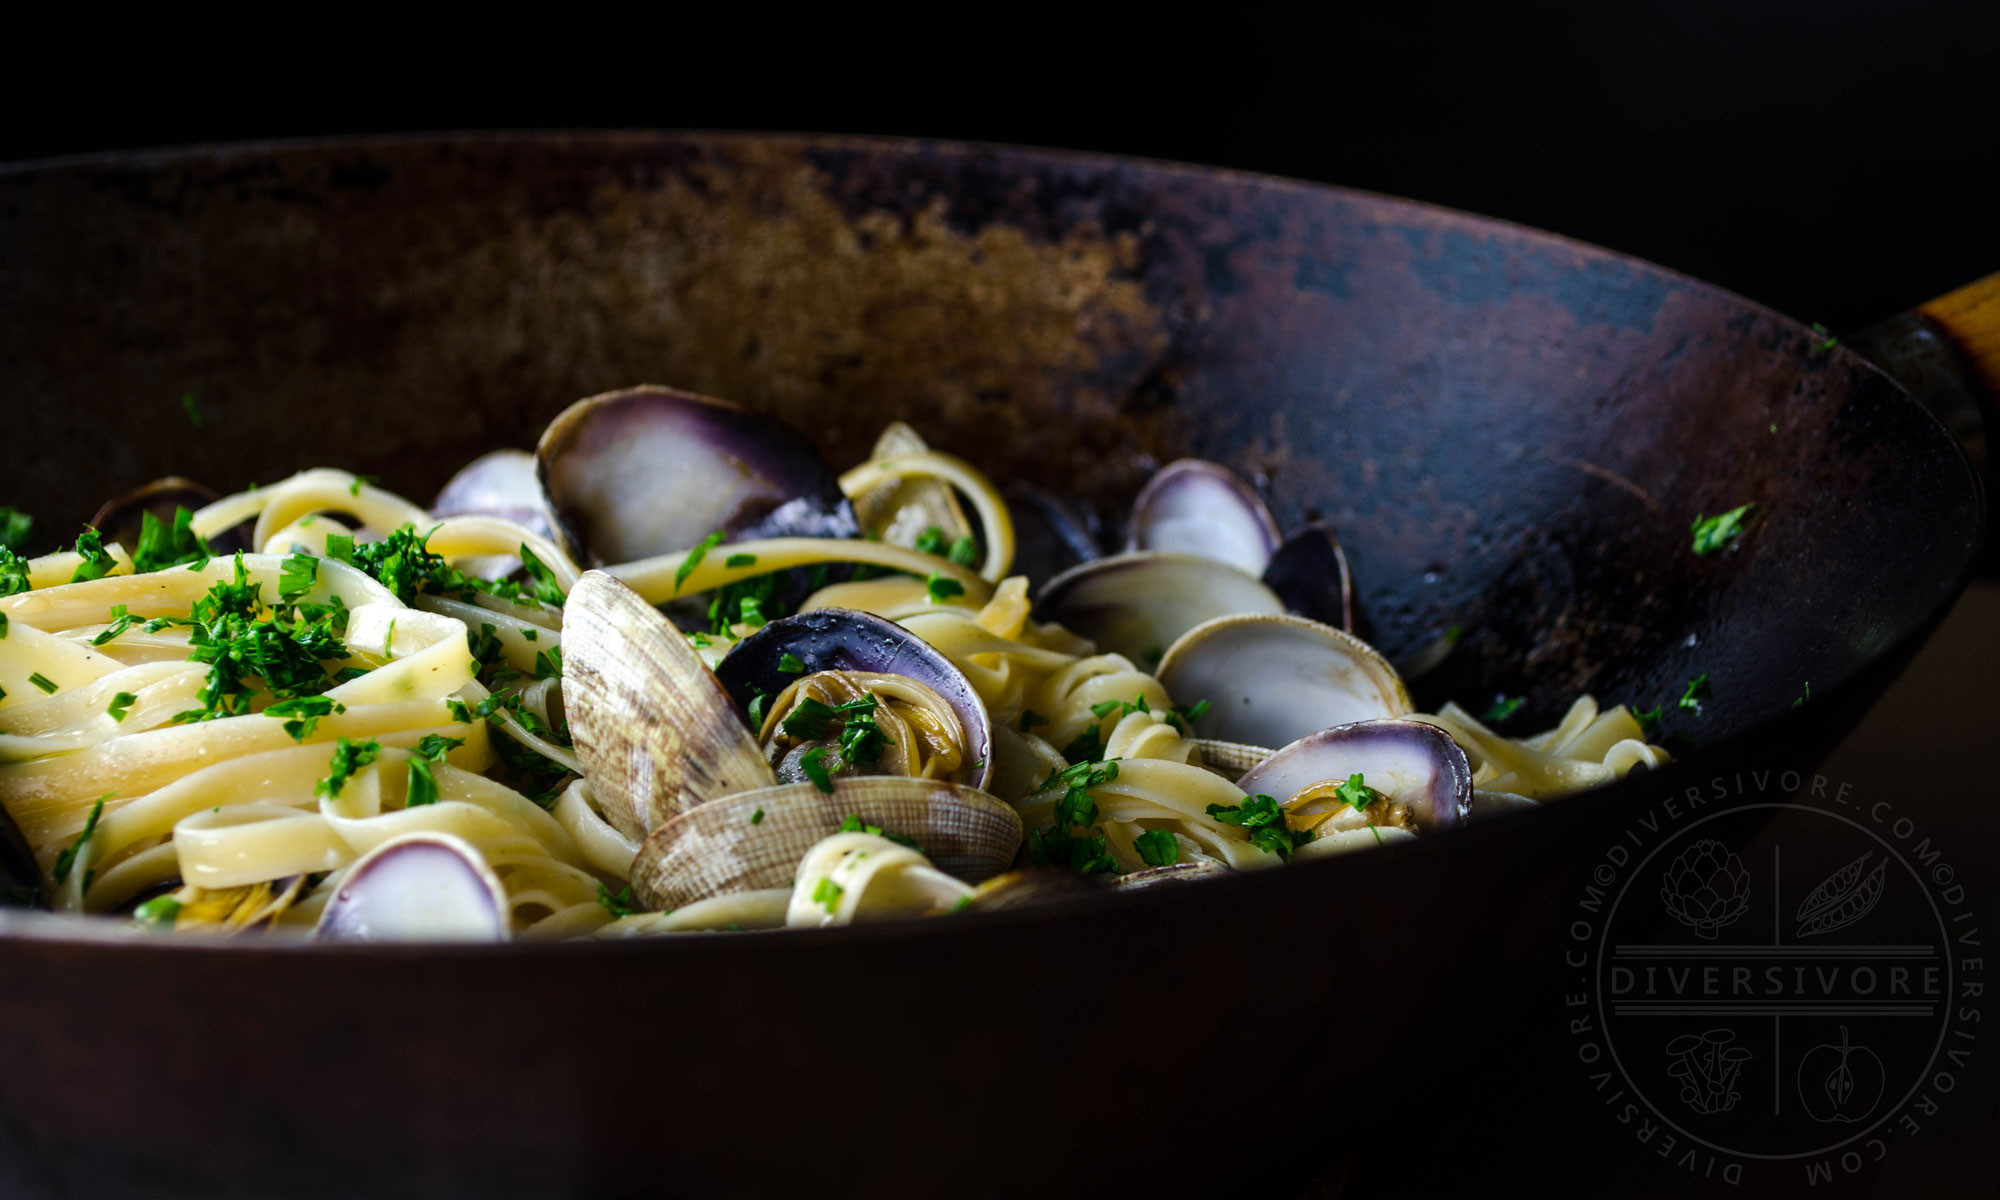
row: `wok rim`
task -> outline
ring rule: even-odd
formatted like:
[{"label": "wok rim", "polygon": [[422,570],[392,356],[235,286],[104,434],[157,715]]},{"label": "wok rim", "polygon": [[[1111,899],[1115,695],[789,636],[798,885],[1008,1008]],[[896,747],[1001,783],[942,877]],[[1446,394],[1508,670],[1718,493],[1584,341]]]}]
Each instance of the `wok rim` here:
[{"label": "wok rim", "polygon": [[[490,148],[525,145],[643,145],[679,140],[717,144],[794,145],[802,149],[847,149],[967,158],[998,156],[1022,162],[1107,169],[1138,167],[1158,177],[1196,177],[1257,190],[1351,197],[1389,204],[1463,225],[1637,267],[1721,298],[1803,335],[1814,332],[1809,324],[1744,295],[1636,255],[1501,217],[1343,184],[1145,156],[966,139],[848,133],[635,127],[440,131],[258,139],[119,149],[0,162],[0,185],[39,175],[90,169],[157,171],[207,158],[220,161],[259,155],[451,146]],[[760,931],[752,938],[669,937],[517,939],[496,943],[338,943],[291,936],[247,942],[232,937],[165,936],[97,915],[0,908],[0,951],[12,943],[86,951],[114,949],[133,962],[149,953],[299,958],[356,964],[481,960],[498,956],[542,960],[787,953],[770,946],[834,946],[887,940],[922,947],[933,937],[1063,921],[1105,905],[1152,907],[1184,903],[1182,888],[1167,886],[1125,896],[1080,896],[1026,909],[962,914],[952,919],[912,918],[868,924]],[[1847,367],[1861,366],[1889,385],[1905,406],[1955,451],[1974,516],[1962,558],[1936,603],[1899,636],[1821,690],[1828,700],[1846,693],[1855,679],[1889,662],[1909,661],[1970,584],[1989,529],[1983,482],[1958,437],[1899,381],[1842,341],[1829,352]],[[1375,862],[1471,850],[1496,827],[1554,820],[1573,803],[1618,802],[1635,787],[1622,780],[1425,839],[1378,848],[1367,857]],[[1659,773],[1691,778],[1705,760],[1721,758],[1779,725],[1810,719],[1798,711],[1777,713],[1672,762]],[[1346,855],[1200,881],[1200,888],[1290,888],[1284,881],[1303,871],[1305,880],[1330,878]]]}]

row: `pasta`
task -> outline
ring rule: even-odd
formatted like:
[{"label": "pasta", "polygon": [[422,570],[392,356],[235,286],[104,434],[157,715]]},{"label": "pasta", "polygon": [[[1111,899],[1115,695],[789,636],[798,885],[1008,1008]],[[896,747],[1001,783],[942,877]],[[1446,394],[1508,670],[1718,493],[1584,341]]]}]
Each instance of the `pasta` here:
[{"label": "pasta", "polygon": [[[673,495],[714,532],[590,571],[572,495],[591,468],[579,421],[671,421],[677,438],[737,410],[661,388],[584,400],[542,439],[541,492],[501,512],[432,511],[347,472],[323,468],[171,513],[145,512],[130,546],[88,531],[72,549],[24,559],[0,545],[0,803],[28,846],[51,907],[184,931],[295,930],[350,937],[404,903],[412,936],[616,937],[833,924],[1012,903],[1064,872],[1114,879],[1256,869],[1423,836],[1464,819],[1597,786],[1666,760],[1630,711],[1581,696],[1553,729],[1508,738],[1454,704],[1416,714],[1394,669],[1345,631],[1278,613],[1291,606],[1244,571],[1258,547],[1220,546],[1211,557],[1145,549],[1071,568],[1032,599],[1007,503],[977,468],[894,426],[870,458],[843,474],[791,480],[746,449],[725,482],[695,480]],[[1239,696],[1172,693],[1246,638],[1280,660],[1338,667]],[[1145,571],[1173,561],[1176,605],[1147,607]],[[426,927],[417,893],[450,911]],[[787,443],[768,454],[796,473],[799,452]],[[1275,530],[1266,513],[1224,527]],[[656,698],[608,712],[609,696]]]}]

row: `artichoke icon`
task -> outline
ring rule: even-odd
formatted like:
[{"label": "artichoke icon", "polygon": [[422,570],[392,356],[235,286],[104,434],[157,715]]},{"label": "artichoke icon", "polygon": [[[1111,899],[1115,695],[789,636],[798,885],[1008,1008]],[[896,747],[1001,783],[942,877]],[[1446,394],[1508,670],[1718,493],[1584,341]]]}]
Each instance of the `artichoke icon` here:
[{"label": "artichoke icon", "polygon": [[1661,897],[1668,912],[1703,938],[1714,939],[1721,928],[1737,921],[1747,912],[1750,878],[1739,857],[1714,839],[1702,839],[1684,851],[1662,875]]}]

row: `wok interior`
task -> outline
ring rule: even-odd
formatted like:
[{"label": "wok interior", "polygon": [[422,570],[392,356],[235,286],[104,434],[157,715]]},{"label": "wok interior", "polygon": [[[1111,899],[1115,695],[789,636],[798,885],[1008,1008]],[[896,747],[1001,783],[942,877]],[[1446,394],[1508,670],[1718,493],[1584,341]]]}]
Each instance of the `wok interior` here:
[{"label": "wok interior", "polygon": [[[66,532],[115,491],[174,472],[227,488],[323,462],[349,466],[423,497],[477,452],[527,445],[574,398],[645,380],[687,387],[783,416],[845,466],[894,418],[994,475],[1050,487],[1114,522],[1153,466],[1190,453],[1226,462],[1264,487],[1281,524],[1321,515],[1339,529],[1356,573],[1361,632],[1403,664],[1456,647],[1415,684],[1420,703],[1526,693],[1525,719],[1552,720],[1578,689],[1649,708],[1705,671],[1713,692],[1694,733],[1709,742],[1786,710],[1808,682],[1823,691],[1924,623],[1953,593],[1978,536],[1977,487],[1950,437],[1881,374],[1796,323],[1674,274],[1560,239],[1403,201],[1255,177],[1079,156],[885,141],[673,134],[410,139],[137,156],[0,173],[0,394],[7,396],[9,499]],[[1694,556],[1689,522],[1752,501],[1750,533],[1726,554]],[[182,394],[198,398],[200,428],[182,414]]]}]

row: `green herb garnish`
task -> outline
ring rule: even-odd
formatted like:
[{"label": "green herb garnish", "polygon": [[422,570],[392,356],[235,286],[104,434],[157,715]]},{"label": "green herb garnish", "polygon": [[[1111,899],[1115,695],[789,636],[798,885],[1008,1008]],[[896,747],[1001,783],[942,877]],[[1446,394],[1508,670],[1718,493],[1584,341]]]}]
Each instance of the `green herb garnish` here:
[{"label": "green herb garnish", "polygon": [[687,578],[693,574],[709,550],[721,545],[724,539],[724,532],[717,529],[687,551],[682,563],[676,568],[675,575],[674,593],[677,594]]},{"label": "green herb garnish", "polygon": [[754,810],[750,818],[750,822],[753,826],[761,824],[765,815],[764,811],[761,807]]},{"label": "green herb garnish", "polygon": [[811,896],[813,902],[822,906],[829,915],[835,914],[840,899],[843,894],[843,889],[828,877],[820,880]]},{"label": "green herb garnish", "polygon": [[0,544],[0,598],[24,593],[31,590],[30,574],[27,560],[17,557],[10,548]]},{"label": "green herb garnish", "polygon": [[756,555],[747,553],[737,553],[729,556],[725,561],[725,566],[729,568],[736,568],[755,565],[757,561]]},{"label": "green herb garnish", "polygon": [[196,562],[204,563],[214,555],[213,549],[191,529],[192,512],[185,507],[177,507],[171,524],[164,523],[150,511],[142,513],[140,533],[133,554],[133,569],[135,573],[147,573]]},{"label": "green herb garnish", "polygon": [[824,760],[831,751],[825,747],[816,747],[802,756],[800,762],[802,771],[818,790],[831,795],[835,790],[830,771],[824,764]]},{"label": "green herb garnish", "polygon": [[1712,692],[1707,673],[1704,673],[1689,682],[1677,703],[1679,708],[1691,711],[1700,711],[1702,704],[1702,700],[1711,696]]},{"label": "green herb garnish", "polygon": [[93,835],[105,803],[114,793],[107,793],[96,800],[80,833],[70,846],[59,853],[52,870],[52,877],[58,885],[65,883],[72,870],[75,860],[81,849]]},{"label": "green herb garnish", "polygon": [[181,907],[180,903],[171,893],[155,897],[137,906],[133,913],[134,918],[142,924],[154,927],[172,927],[176,921]]},{"label": "green herb garnish", "polygon": [[291,602],[311,589],[317,583],[319,559],[309,554],[293,553],[283,560],[280,578],[280,596],[283,603]]},{"label": "green herb garnish", "polygon": [[1501,723],[1512,717],[1525,703],[1525,697],[1509,697],[1503,694],[1496,695],[1493,703],[1480,718],[1483,723],[1490,725]]},{"label": "green herb garnish", "polygon": [[105,577],[117,564],[116,559],[103,548],[101,535],[95,528],[86,528],[85,532],[78,537],[74,545],[74,552],[82,556],[83,560],[76,568],[69,582],[81,582],[94,580]]},{"label": "green herb garnish", "polygon": [[10,506],[0,506],[0,549],[18,549],[24,547],[33,527],[33,518],[28,514]]},{"label": "green herb garnish", "polygon": [[132,706],[136,703],[137,697],[134,693],[120,691],[115,694],[107,709],[107,713],[116,723],[122,723],[127,717]]},{"label": "green herb garnish", "polygon": [[1019,730],[1028,731],[1038,726],[1050,724],[1050,719],[1030,710],[1024,710],[1019,721]]},{"label": "green herb garnish", "polygon": [[1135,840],[1135,846],[1143,860],[1150,865],[1157,866],[1170,865],[1178,861],[1180,852],[1178,841],[1171,832],[1164,830],[1148,830],[1138,835]]},{"label": "green herb garnish", "polygon": [[358,742],[345,738],[338,738],[330,763],[329,775],[318,782],[314,790],[316,796],[330,799],[338,796],[353,774],[375,761],[381,750],[380,743],[372,739]]},{"label": "green herb garnish", "polygon": [[52,694],[58,690],[59,685],[38,672],[34,672],[28,677],[28,681],[45,693]]},{"label": "green herb garnish", "polygon": [[629,884],[614,895],[603,883],[599,881],[597,903],[616,919],[633,915],[636,911],[632,888]]},{"label": "green herb garnish", "polygon": [[1372,804],[1384,799],[1382,793],[1366,785],[1363,774],[1357,773],[1348,778],[1336,791],[1336,798],[1358,811],[1364,810]]},{"label": "green herb garnish", "polygon": [[777,666],[780,672],[794,675],[803,674],[806,670],[806,664],[795,655],[789,652],[782,652]]},{"label": "green herb garnish", "polygon": [[408,775],[405,808],[418,807],[436,804],[439,800],[439,789],[432,769],[432,765],[428,760],[412,757],[407,764]]},{"label": "green herb garnish", "polygon": [[1808,680],[1804,685],[1804,694],[1799,698],[1795,699],[1791,707],[1796,709],[1801,707],[1806,703],[1810,701],[1811,695],[1811,690],[1810,683]]},{"label": "green herb garnish", "polygon": [[564,605],[566,597],[557,580],[553,570],[540,560],[526,544],[522,542],[518,551],[525,573],[529,576],[533,598],[545,606],[560,608]]},{"label": "green herb garnish", "polygon": [[940,603],[957,596],[964,595],[965,587],[958,581],[933,572],[929,576],[926,582],[927,591],[931,602]]},{"label": "green herb garnish", "polygon": [[270,705],[262,711],[264,716],[284,719],[283,729],[296,743],[303,743],[312,733],[321,718],[346,712],[344,705],[324,695],[310,695],[297,697]]},{"label": "green herb garnish", "polygon": [[[1313,841],[1314,834],[1311,830],[1292,831],[1286,826],[1283,810],[1275,799],[1269,795],[1255,794],[1246,797],[1240,805],[1210,804],[1205,811],[1219,823],[1237,826],[1250,831],[1249,842],[1261,849],[1287,860],[1295,847]],[[1358,775],[1348,782],[1358,783]]]},{"label": "green herb garnish", "polygon": [[1693,552],[1699,556],[1704,556],[1719,550],[1742,532],[1742,523],[1746,514],[1756,506],[1755,502],[1743,505],[1714,517],[1705,518],[1699,515],[1690,527],[1693,537]]}]

